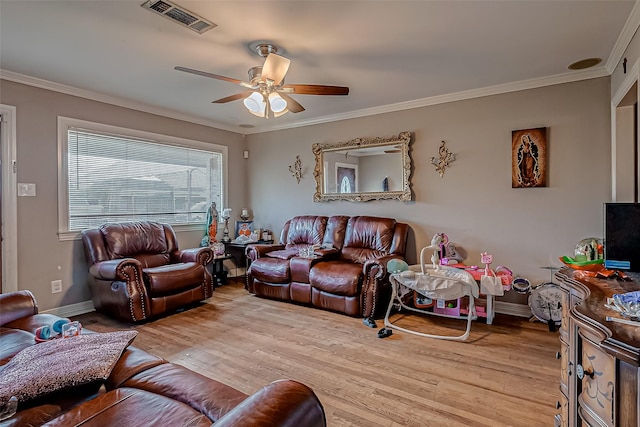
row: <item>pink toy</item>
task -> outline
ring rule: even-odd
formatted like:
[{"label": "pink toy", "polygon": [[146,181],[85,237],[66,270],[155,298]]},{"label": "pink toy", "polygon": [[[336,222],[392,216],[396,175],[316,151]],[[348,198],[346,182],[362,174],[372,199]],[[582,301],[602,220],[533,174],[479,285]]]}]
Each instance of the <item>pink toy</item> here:
[{"label": "pink toy", "polygon": [[493,256],[485,252],[484,252],[482,253],[481,254],[481,263],[486,265],[485,266],[485,275],[491,275],[490,272],[490,265],[493,261]]}]

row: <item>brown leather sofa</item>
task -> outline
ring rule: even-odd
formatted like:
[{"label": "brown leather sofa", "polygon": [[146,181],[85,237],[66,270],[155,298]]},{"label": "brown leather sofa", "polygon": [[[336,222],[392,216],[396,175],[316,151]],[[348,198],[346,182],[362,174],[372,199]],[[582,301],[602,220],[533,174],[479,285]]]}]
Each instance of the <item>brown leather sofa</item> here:
[{"label": "brown leather sofa", "polygon": [[94,305],[97,311],[124,321],[143,321],[211,297],[213,292],[212,277],[205,266],[214,258],[210,247],[179,250],[175,233],[170,225],[156,222],[138,221],[136,222],[106,223],[97,228],[82,231],[85,253],[89,268],[89,285]]},{"label": "brown leather sofa", "polygon": [[[279,245],[250,245],[247,249],[247,256],[251,262],[248,278],[248,290],[258,296],[300,303],[367,319],[381,317],[390,297],[390,288],[386,266],[390,259],[404,259],[408,229],[408,225],[389,218],[362,216],[297,216],[286,222],[282,231]],[[299,249],[310,245],[319,246],[313,258],[298,257]]]},{"label": "brown leather sofa", "polygon": [[[318,427],[326,426],[324,410],[316,395],[306,385],[290,380],[282,380],[271,383],[249,396],[224,384],[145,352],[130,345],[119,359],[106,382],[73,388],[49,394],[32,401],[19,403],[17,413],[0,423],[3,427],[16,426],[156,426],[179,426],[254,427],[295,426]],[[38,327],[51,324],[59,318],[50,314],[38,314],[38,307],[32,294],[28,290],[0,295],[0,366],[4,365],[21,350],[36,345],[34,332]]]}]

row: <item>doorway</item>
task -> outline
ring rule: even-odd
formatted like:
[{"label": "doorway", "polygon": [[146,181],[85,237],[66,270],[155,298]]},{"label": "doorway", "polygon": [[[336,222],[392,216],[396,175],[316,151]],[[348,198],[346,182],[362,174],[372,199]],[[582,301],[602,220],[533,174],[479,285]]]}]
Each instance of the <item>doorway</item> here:
[{"label": "doorway", "polygon": [[612,202],[638,202],[640,198],[640,149],[638,143],[638,103],[639,97],[638,93],[639,67],[638,62],[636,62],[612,98],[612,180]]},{"label": "doorway", "polygon": [[1,244],[0,249],[0,267],[1,289],[2,293],[18,291],[17,266],[17,178],[16,149],[16,107],[0,104],[0,227]]}]

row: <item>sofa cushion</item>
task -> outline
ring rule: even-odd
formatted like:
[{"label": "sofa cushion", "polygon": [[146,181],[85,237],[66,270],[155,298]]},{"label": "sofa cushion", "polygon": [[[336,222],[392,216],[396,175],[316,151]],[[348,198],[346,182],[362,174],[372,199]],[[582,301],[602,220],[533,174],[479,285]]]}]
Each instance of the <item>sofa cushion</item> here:
[{"label": "sofa cushion", "polygon": [[97,334],[86,334],[69,338],[57,339],[30,346],[17,354],[0,370],[0,406],[4,407],[12,396],[16,397],[20,403],[60,390],[107,379],[115,364],[124,350],[137,335],[137,331],[122,331]]},{"label": "sofa cushion", "polygon": [[396,221],[391,218],[382,218],[362,216],[357,216],[349,219],[345,236],[344,244],[341,255],[341,258],[349,261],[363,264],[368,260],[377,258],[389,254],[391,249]]},{"label": "sofa cushion", "polygon": [[292,248],[288,249],[273,251],[267,253],[266,256],[273,258],[277,258],[287,260],[297,256],[299,254],[299,250],[296,248]]},{"label": "sofa cushion", "polygon": [[112,254],[112,258],[124,258],[146,253],[166,253],[168,250],[164,228],[160,223],[142,221],[142,222],[107,223],[100,226],[99,228],[103,235],[107,249]]},{"label": "sofa cushion", "polygon": [[5,364],[13,357],[22,350],[33,345],[34,345],[35,336],[28,332],[16,329],[0,328],[0,341],[3,345],[0,345],[0,366]]},{"label": "sofa cushion", "polygon": [[138,260],[142,264],[143,268],[151,268],[165,265],[170,263],[171,259],[170,254],[166,253],[159,253],[155,254],[139,254],[130,257]]},{"label": "sofa cushion", "polygon": [[[169,363],[165,363],[143,371],[123,383],[123,387],[135,388],[162,395],[187,404],[202,413],[215,422],[225,414],[244,400],[247,395],[225,384],[213,380],[179,365]],[[216,396],[215,400],[211,400],[211,396]]]},{"label": "sofa cushion", "polygon": [[322,245],[327,223],[327,217],[323,216],[296,216],[290,220],[285,242],[287,247],[298,245]]},{"label": "sofa cushion", "polygon": [[143,269],[143,274],[151,297],[158,297],[168,295],[172,295],[184,290],[190,289],[203,283],[204,277],[203,266],[194,262],[189,263],[169,264],[169,265]]},{"label": "sofa cushion", "polygon": [[290,267],[289,260],[276,258],[262,257],[251,263],[250,269],[250,273],[253,278],[268,283],[290,283]]},{"label": "sofa cushion", "polygon": [[363,271],[363,266],[360,264],[356,264],[344,261],[333,261],[329,262],[321,262],[315,265],[311,270],[309,279],[312,287],[313,288],[332,294],[344,296],[354,296],[359,294],[360,286],[359,286]]},{"label": "sofa cushion", "polygon": [[188,426],[192,427],[211,426],[211,421],[204,415],[185,404],[157,394],[130,388],[121,388],[106,393],[73,408],[44,425],[45,427],[64,426],[101,427],[106,426]]},{"label": "sofa cushion", "polygon": [[146,352],[134,346],[129,346],[124,352],[114,367],[105,385],[108,390],[120,387],[124,381],[141,372],[161,364],[168,363],[165,359],[159,357]]}]

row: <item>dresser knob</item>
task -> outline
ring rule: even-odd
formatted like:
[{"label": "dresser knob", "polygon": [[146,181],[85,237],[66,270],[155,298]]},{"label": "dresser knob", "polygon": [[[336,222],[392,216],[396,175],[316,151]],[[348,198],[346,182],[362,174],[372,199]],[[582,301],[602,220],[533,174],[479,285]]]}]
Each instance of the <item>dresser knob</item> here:
[{"label": "dresser knob", "polygon": [[590,377],[592,380],[594,377],[594,372],[592,371],[585,370],[581,364],[577,364],[576,369],[577,377],[581,380],[583,379],[585,375]]},{"label": "dresser knob", "polygon": [[560,402],[558,400],[556,404],[556,409],[560,409],[562,406]]},{"label": "dresser knob", "polygon": [[558,351],[557,353],[556,351],[555,358],[559,360],[560,358],[561,360],[561,353]]}]

